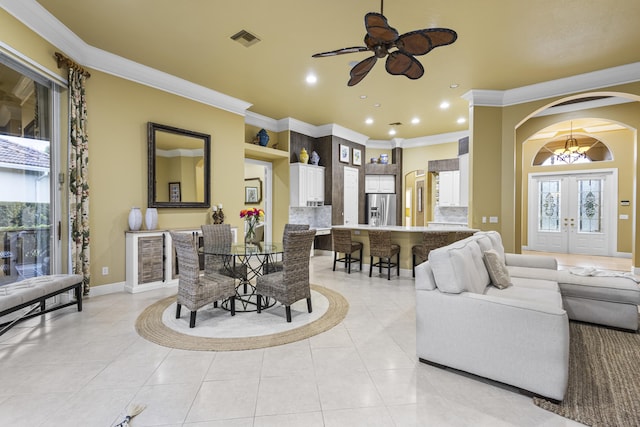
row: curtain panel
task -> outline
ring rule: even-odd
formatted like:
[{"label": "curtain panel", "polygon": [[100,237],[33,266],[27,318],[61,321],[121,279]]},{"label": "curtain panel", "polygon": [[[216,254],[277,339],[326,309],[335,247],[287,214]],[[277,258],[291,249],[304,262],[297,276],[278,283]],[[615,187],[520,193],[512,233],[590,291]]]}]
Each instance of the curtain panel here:
[{"label": "curtain panel", "polygon": [[71,256],[73,273],[83,275],[83,294],[88,296],[90,288],[90,238],[89,215],[88,153],[87,114],[85,92],[86,72],[70,65],[68,79],[69,91],[70,138],[69,161],[69,203],[71,238]]}]

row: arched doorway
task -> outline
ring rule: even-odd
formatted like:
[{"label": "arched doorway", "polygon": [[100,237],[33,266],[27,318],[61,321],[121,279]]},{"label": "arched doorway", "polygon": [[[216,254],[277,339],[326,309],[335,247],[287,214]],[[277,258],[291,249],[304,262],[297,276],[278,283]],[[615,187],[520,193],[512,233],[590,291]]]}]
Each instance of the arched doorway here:
[{"label": "arched doorway", "polygon": [[[574,178],[594,173],[595,169],[601,169],[621,171],[618,178],[610,178],[621,184],[618,193],[609,201],[614,205],[607,218],[613,226],[611,230],[613,237],[618,243],[606,251],[611,256],[631,256],[634,252],[635,240],[635,193],[637,146],[637,128],[630,124],[638,121],[625,112],[623,103],[639,100],[637,96],[625,94],[615,94],[619,99],[626,98],[610,106],[581,108],[575,97],[571,100],[575,104],[573,109],[564,108],[555,115],[554,106],[562,104],[569,99],[560,100],[537,110],[519,123],[515,130],[516,149],[515,150],[516,162],[520,164],[520,173],[516,174],[517,191],[516,201],[520,206],[520,220],[515,232],[520,234],[521,248],[528,249],[531,241],[532,222],[538,219],[530,218],[532,210],[530,192],[531,174],[537,172],[539,177],[546,175],[553,176],[553,168],[533,164],[533,159],[544,141],[539,136],[552,125],[564,122],[568,127],[568,123],[583,120],[579,128],[587,129],[591,135],[596,134],[604,135],[603,140],[612,141],[613,158],[598,164],[575,164],[562,167],[560,176],[572,177],[574,183],[579,182]],[[561,244],[563,250],[580,253],[575,244],[566,241]],[[610,125],[609,129],[604,126],[600,131],[595,130],[599,125]],[[564,227],[564,216],[558,219]],[[583,94],[585,98],[595,94]]]}]

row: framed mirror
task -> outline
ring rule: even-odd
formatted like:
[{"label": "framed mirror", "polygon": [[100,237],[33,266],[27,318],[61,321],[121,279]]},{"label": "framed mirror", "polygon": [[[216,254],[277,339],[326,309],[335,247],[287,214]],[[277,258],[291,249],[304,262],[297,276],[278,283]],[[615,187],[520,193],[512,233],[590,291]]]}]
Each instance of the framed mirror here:
[{"label": "framed mirror", "polygon": [[245,180],[245,204],[260,204],[262,200],[262,182],[260,178],[250,178]]},{"label": "framed mirror", "polygon": [[148,207],[163,208],[167,207],[184,208],[210,208],[210,135],[155,123],[148,122]]}]

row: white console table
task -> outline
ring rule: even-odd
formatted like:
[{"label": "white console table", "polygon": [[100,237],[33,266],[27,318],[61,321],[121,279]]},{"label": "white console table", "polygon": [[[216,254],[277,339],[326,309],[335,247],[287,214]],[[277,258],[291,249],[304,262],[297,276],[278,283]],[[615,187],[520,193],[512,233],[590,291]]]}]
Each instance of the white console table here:
[{"label": "white console table", "polygon": [[[131,293],[135,293],[177,285],[176,264],[175,252],[169,230],[143,230],[139,231],[125,231],[125,255],[126,259],[125,290]],[[192,234],[195,241],[200,245],[201,228],[195,228],[175,229],[171,231]],[[237,227],[231,227],[234,242],[237,242]]]}]

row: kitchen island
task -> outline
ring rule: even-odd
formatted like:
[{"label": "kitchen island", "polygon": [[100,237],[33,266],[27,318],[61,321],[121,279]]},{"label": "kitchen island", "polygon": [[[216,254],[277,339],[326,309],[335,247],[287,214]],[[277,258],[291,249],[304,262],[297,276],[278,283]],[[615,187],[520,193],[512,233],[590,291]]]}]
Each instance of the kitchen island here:
[{"label": "kitchen island", "polygon": [[400,268],[407,270],[409,275],[411,274],[412,264],[412,246],[422,243],[422,232],[451,232],[470,231],[475,232],[480,230],[466,227],[455,226],[449,227],[440,225],[436,227],[420,226],[376,226],[365,224],[356,224],[352,225],[333,225],[332,228],[337,229],[349,229],[352,233],[352,240],[362,242],[363,246],[363,270],[365,270],[364,263],[368,266],[370,259],[368,231],[373,230],[392,231],[391,239],[393,243],[400,245]]}]

